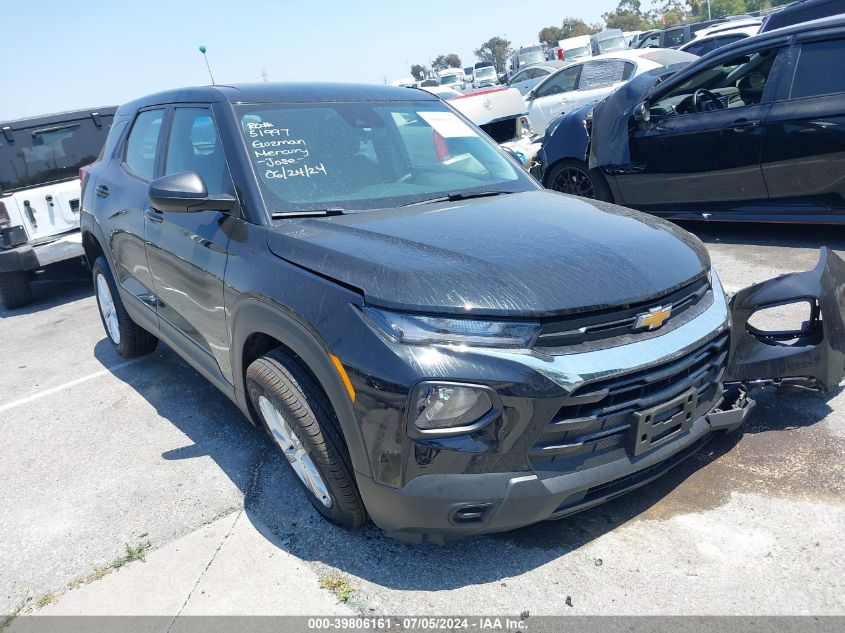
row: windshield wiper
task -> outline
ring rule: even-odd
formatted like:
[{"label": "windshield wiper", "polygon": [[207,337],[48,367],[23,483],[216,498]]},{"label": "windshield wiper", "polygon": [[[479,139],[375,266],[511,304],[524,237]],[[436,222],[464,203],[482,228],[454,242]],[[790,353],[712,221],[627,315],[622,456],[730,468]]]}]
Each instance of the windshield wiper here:
[{"label": "windshield wiper", "polygon": [[445,202],[453,202],[477,198],[495,196],[509,194],[519,192],[511,191],[497,190],[499,191],[486,191],[471,193],[455,193],[414,202],[402,205],[403,207],[420,205],[432,203]]},{"label": "windshield wiper", "polygon": [[284,212],[276,212],[271,214],[271,220],[291,218],[336,216],[345,214],[345,210],[337,207],[327,207],[329,208],[317,209],[312,209]]}]

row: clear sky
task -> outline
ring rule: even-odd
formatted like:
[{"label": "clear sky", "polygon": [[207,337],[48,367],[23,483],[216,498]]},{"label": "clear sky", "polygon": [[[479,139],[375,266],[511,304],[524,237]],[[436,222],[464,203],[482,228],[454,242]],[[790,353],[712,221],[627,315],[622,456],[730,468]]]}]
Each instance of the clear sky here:
[{"label": "clear sky", "polygon": [[1,121],[74,108],[117,104],[164,88],[209,84],[208,74],[197,45],[205,44],[216,83],[259,82],[264,69],[270,81],[294,80],[376,82],[408,76],[410,63],[427,63],[438,54],[457,53],[466,65],[476,60],[472,51],[492,36],[505,35],[515,46],[536,41],[537,33],[543,26],[560,24],[567,15],[598,23],[602,13],[615,8],[618,0],[564,1],[534,0],[432,0],[416,2],[356,0],[202,0],[1,0],[3,32],[0,37]]}]

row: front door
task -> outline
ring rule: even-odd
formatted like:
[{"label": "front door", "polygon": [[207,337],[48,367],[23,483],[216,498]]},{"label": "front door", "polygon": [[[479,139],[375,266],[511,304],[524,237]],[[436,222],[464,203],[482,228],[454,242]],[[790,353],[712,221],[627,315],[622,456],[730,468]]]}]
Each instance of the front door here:
[{"label": "front door", "polygon": [[540,134],[544,132],[550,121],[567,109],[571,109],[572,94],[578,88],[578,80],[584,64],[577,65],[563,69],[552,75],[542,82],[533,92],[533,97],[529,100],[528,107],[529,121],[534,131]]},{"label": "front door", "polygon": [[[155,288],[160,327],[172,335],[184,337],[193,344],[194,358],[213,372],[218,371],[231,383],[229,344],[224,306],[224,279],[229,238],[227,231],[233,220],[229,214],[216,211],[203,211],[192,213],[162,212],[151,208],[147,201],[146,217],[147,254]],[[210,107],[178,107],[174,108],[166,141],[162,175],[191,171],[198,173],[205,182],[209,195],[235,193]]]},{"label": "front door", "polygon": [[725,59],[701,71],[666,93],[657,95],[651,102],[651,121],[634,129],[630,134],[630,166],[616,178],[623,204],[656,213],[687,213],[736,212],[754,205],[765,204],[768,194],[761,167],[762,125],[771,106],[767,82],[777,56],[778,50],[769,50]]}]

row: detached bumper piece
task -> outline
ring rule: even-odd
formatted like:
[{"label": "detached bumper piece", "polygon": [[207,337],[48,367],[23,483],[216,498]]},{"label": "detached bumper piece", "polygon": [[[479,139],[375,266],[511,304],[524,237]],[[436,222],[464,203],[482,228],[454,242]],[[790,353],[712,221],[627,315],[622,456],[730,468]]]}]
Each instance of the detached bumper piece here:
[{"label": "detached bumper piece", "polygon": [[[738,292],[729,303],[733,321],[732,328],[730,363],[725,382],[786,381],[793,379],[809,379],[824,390],[838,385],[845,374],[845,322],[842,315],[845,310],[845,261],[825,247],[821,247],[818,264],[812,271],[787,274],[749,287]],[[779,306],[797,302],[810,302],[812,315],[799,331],[787,332],[762,332],[750,326],[748,322],[754,313],[768,307]]]}]

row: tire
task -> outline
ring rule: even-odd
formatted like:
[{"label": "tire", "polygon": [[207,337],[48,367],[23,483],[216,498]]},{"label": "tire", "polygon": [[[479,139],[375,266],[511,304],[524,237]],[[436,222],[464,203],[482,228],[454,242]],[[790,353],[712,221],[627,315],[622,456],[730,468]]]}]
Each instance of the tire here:
[{"label": "tire", "polygon": [[338,420],[330,403],[317,382],[292,357],[277,348],[250,364],[246,374],[247,391],[256,415],[288,462],[315,509],[327,520],[345,528],[352,529],[362,526],[367,520],[366,511],[355,481],[347,448],[341,434]]},{"label": "tire", "polygon": [[14,309],[22,307],[32,302],[32,293],[28,273],[24,271],[14,271],[8,272],[0,273],[0,303],[7,309]]},{"label": "tire", "polygon": [[95,261],[92,267],[92,276],[99,312],[108,341],[117,354],[124,358],[131,358],[146,355],[155,350],[158,340],[155,336],[135,323],[127,313],[118,292],[116,285],[105,257],[101,255]]},{"label": "tire", "polygon": [[546,188],[573,195],[609,202],[613,202],[613,196],[604,176],[598,169],[591,169],[582,161],[566,159],[558,162],[552,167],[546,180]]}]

